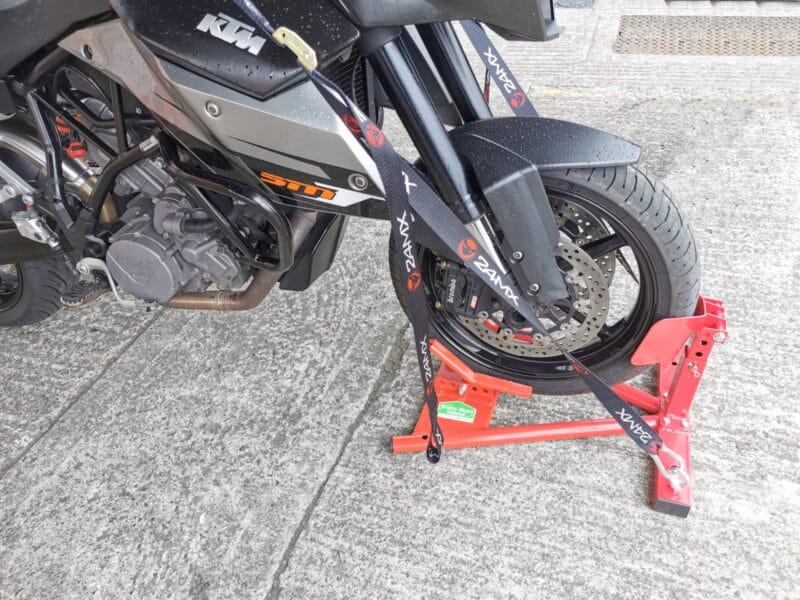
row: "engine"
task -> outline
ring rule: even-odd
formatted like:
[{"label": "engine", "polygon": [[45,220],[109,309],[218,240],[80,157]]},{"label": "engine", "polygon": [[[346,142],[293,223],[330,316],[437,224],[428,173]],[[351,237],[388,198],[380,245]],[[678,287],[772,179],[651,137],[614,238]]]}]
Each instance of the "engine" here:
[{"label": "engine", "polygon": [[146,301],[165,302],[180,292],[203,291],[211,285],[227,290],[240,288],[245,284],[247,275],[231,253],[214,234],[215,230],[204,232],[209,221],[204,213],[191,208],[181,190],[175,187],[169,187],[153,198],[143,194],[130,202],[120,221],[126,224],[111,236],[106,261],[109,271],[121,288],[132,295]]},{"label": "engine", "polygon": [[[204,291],[212,285],[223,291],[242,288],[250,276],[250,269],[240,264],[222,242],[217,229],[203,211],[196,209],[157,160],[143,160],[127,169],[118,176],[114,190],[114,196],[129,199],[109,243],[105,260],[110,273],[119,287],[129,294],[142,300],[163,303],[180,293]],[[102,101],[90,96],[83,101],[88,109],[102,119],[111,119],[112,113]],[[99,167],[105,166],[109,159],[88,142],[86,146],[89,161]],[[92,132],[112,147],[116,146],[115,129],[93,127]]]}]

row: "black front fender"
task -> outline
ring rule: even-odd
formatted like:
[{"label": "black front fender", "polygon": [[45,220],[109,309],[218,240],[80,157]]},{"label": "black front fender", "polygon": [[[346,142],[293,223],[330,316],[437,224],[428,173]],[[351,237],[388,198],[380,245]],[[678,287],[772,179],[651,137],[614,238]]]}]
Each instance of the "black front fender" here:
[{"label": "black front fender", "polygon": [[567,297],[564,279],[554,256],[559,239],[558,228],[540,175],[542,171],[554,169],[621,166],[638,162],[641,150],[626,140],[582,125],[550,119],[516,117],[491,119],[468,123],[451,131],[451,138],[461,158],[471,169],[486,201],[505,235],[500,249],[519,284],[535,294],[540,302],[554,302]]},{"label": "black front fender", "polygon": [[640,148],[627,140],[593,128],[565,121],[534,117],[511,117],[490,119],[468,123],[452,130],[450,136],[460,155],[477,171],[481,170],[483,165],[500,164],[508,160],[510,154],[534,166],[540,171],[551,169],[623,166],[638,163],[641,153]]}]

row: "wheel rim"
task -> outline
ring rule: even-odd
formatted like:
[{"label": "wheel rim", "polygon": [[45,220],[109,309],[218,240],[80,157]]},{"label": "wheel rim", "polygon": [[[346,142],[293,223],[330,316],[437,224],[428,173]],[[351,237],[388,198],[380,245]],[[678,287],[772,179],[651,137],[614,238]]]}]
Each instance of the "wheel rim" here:
[{"label": "wheel rim", "polygon": [[22,289],[22,282],[19,267],[15,264],[10,264],[6,265],[0,265],[0,313],[9,310],[15,306],[19,299]]},{"label": "wheel rim", "polygon": [[[586,364],[596,369],[623,356],[631,355],[656,317],[657,282],[653,263],[644,248],[642,242],[625,222],[589,197],[577,192],[568,192],[548,189],[548,196],[553,201],[564,201],[578,205],[608,224],[612,234],[621,238],[626,258],[634,258],[639,281],[638,292],[630,307],[628,314],[618,320],[604,332],[600,342],[573,352]],[[500,372],[518,379],[559,379],[574,377],[574,373],[563,357],[536,358],[516,356],[488,343],[467,330],[456,316],[430,307],[431,321],[435,334],[482,367],[496,373]],[[427,251],[424,258],[426,274],[425,282],[430,293],[437,258]],[[614,277],[628,276],[620,267]],[[596,239],[595,251],[603,246]]]}]

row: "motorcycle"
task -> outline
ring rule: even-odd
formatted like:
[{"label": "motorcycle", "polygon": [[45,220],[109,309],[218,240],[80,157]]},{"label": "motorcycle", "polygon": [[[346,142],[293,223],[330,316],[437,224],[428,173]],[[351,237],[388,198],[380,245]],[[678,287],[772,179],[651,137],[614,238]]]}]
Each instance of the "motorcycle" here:
[{"label": "motorcycle", "polygon": [[[459,21],[478,41],[477,22],[509,40],[546,41],[559,35],[549,0],[406,0],[182,1],[128,0],[26,0],[0,12],[0,326],[16,327],[39,322],[65,306],[77,308],[107,292],[127,305],[131,298],[176,309],[229,311],[255,308],[275,286],[300,293],[331,268],[350,217],[393,220],[389,268],[402,307],[413,318],[412,291],[422,293],[428,332],[475,370],[533,385],[540,395],[586,392],[587,382],[574,357],[610,386],[638,375],[629,358],[655,321],[693,313],[699,290],[698,254],[692,233],[668,189],[642,166],[637,145],[586,126],[539,117],[490,42],[480,53],[501,92],[522,116],[495,117],[463,47]],[[385,109],[395,110],[420,155],[417,163],[392,169],[375,153],[385,142],[379,128]],[[406,193],[423,186],[435,192],[435,202],[392,214],[389,179],[401,172]],[[455,219],[470,234],[456,247],[442,242],[437,220]],[[341,92],[347,110],[339,112],[329,96]],[[516,291],[504,293],[502,281],[514,281]]]}]

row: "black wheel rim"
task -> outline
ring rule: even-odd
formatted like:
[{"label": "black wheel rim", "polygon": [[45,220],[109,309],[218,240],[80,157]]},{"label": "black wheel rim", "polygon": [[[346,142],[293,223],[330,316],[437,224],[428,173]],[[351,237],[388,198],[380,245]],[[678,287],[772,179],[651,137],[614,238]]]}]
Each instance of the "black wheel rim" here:
[{"label": "black wheel rim", "polygon": [[8,265],[0,265],[0,313],[9,310],[15,306],[19,299],[22,289],[22,283],[19,267],[13,263]]},{"label": "black wheel rim", "polygon": [[[636,260],[640,278],[638,295],[628,316],[614,325],[600,343],[574,352],[583,362],[594,369],[600,369],[605,365],[632,354],[646,334],[658,311],[656,303],[658,284],[653,263],[634,231],[621,219],[590,198],[577,192],[547,190],[551,198],[557,197],[579,205],[594,215],[602,218],[610,224],[614,232],[624,238],[625,246],[629,247]],[[519,357],[502,351],[481,340],[465,329],[462,323],[453,315],[430,307],[431,323],[435,334],[481,367],[493,373],[502,373],[519,380],[534,379],[562,379],[576,376],[563,357],[544,358]],[[430,289],[437,257],[427,251],[423,259],[426,273],[426,286]]]}]

